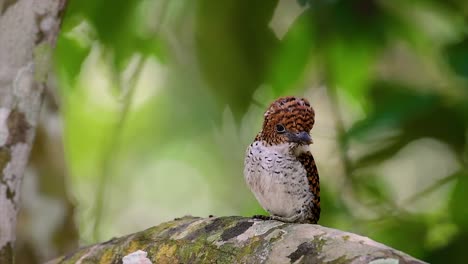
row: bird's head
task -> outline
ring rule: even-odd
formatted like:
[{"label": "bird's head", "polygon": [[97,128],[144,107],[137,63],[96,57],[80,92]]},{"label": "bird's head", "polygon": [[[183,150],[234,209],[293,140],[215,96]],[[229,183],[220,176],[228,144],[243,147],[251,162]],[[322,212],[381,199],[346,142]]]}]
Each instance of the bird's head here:
[{"label": "bird's head", "polygon": [[292,143],[295,145],[308,145],[312,143],[312,139],[309,133],[314,124],[314,111],[309,102],[305,98],[289,97],[282,97],[272,103],[264,114],[264,121],[262,130],[259,134],[257,139],[265,142],[269,145],[277,145],[285,143]]}]

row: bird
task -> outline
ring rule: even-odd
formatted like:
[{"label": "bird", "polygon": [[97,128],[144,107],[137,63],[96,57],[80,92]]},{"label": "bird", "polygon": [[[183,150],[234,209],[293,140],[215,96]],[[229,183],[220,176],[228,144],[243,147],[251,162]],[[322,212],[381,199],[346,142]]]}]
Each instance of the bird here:
[{"label": "bird", "polygon": [[315,112],[307,99],[290,96],[279,98],[272,103],[265,112],[262,129],[256,136],[254,140],[247,148],[244,163],[244,177],[248,186],[262,207],[268,212],[270,216],[256,215],[252,218],[266,220],[277,220],[289,223],[296,223],[317,224],[320,217],[320,185],[317,167],[309,146],[313,141],[310,133],[315,121]]}]

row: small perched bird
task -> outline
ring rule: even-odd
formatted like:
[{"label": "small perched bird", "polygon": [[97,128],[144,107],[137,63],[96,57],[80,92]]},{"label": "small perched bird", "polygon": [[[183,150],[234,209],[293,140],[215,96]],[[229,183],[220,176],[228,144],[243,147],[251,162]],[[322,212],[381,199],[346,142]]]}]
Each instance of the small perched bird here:
[{"label": "small perched bird", "polygon": [[278,99],[271,104],[265,113],[262,130],[258,133],[253,143],[249,145],[246,152],[244,174],[246,182],[258,201],[265,210],[269,212],[271,216],[254,216],[254,218],[278,220],[285,222],[306,223],[316,224],[320,216],[320,188],[318,171],[313,157],[308,146],[313,143],[309,133],[314,124],[314,110],[306,99],[294,97],[284,97]]}]

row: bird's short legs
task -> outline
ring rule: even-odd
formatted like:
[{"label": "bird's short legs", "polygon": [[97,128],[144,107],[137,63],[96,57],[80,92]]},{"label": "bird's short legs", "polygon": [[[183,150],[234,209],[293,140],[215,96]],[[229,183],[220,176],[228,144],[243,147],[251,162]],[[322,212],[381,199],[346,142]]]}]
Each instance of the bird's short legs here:
[{"label": "bird's short legs", "polygon": [[291,223],[298,222],[302,215],[301,214],[298,214],[288,217],[275,216],[275,215],[270,216],[271,221],[272,220],[276,220],[288,223]]},{"label": "bird's short legs", "polygon": [[264,220],[276,220],[288,223],[292,223],[297,222],[301,218],[301,214],[297,214],[290,217],[284,217],[273,215],[268,216],[262,215],[255,215],[251,218],[257,219]]},{"label": "bird's short legs", "polygon": [[271,216],[261,215],[255,215],[251,217],[254,219],[265,220],[272,220]]}]

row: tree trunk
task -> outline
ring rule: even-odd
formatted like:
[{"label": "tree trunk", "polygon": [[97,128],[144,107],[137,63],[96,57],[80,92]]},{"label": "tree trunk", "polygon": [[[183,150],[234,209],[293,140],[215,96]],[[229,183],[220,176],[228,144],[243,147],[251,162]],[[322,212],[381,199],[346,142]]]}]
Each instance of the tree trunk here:
[{"label": "tree trunk", "polygon": [[45,93],[35,137],[27,168],[24,174],[20,197],[21,205],[17,218],[15,250],[15,263],[39,264],[77,248],[79,236],[75,220],[75,205],[68,192],[69,180],[67,165],[65,158],[59,102],[54,95],[55,86],[53,81],[49,81]]},{"label": "tree trunk", "polygon": [[39,115],[43,92],[50,66],[52,49],[59,31],[60,23],[66,0],[0,0],[0,213],[0,263],[13,263],[13,246],[15,239],[16,218],[19,207],[19,195],[22,179],[32,144]]},{"label": "tree trunk", "polygon": [[67,255],[49,262],[49,264],[56,263],[122,263],[126,264],[147,263],[361,263],[384,264],[425,263],[406,254],[361,236],[354,234],[316,225],[304,224],[291,224],[275,221],[253,220],[249,218],[235,217],[206,218],[184,217],[140,232],[79,249]]}]

